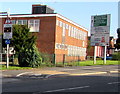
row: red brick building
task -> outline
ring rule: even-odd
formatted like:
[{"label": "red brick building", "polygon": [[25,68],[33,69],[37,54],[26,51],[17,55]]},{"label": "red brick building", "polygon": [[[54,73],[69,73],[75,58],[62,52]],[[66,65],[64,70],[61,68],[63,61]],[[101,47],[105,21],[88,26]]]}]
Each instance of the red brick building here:
[{"label": "red brick building", "polygon": [[[27,24],[30,29],[30,33],[31,31],[36,37],[37,35],[37,40],[36,42],[37,46],[40,51],[41,52],[51,54],[55,54],[55,58],[56,62],[60,62],[64,59],[63,58],[64,53],[67,57],[66,58],[67,61],[72,61],[74,57],[79,57],[80,60],[85,60],[86,56],[87,41],[88,31],[87,29],[74,22],[67,18],[59,14],[55,13],[34,13],[30,14],[11,14],[10,17],[12,21],[12,24],[23,24],[21,25]],[[0,30],[1,31],[3,31],[3,25],[6,18],[6,16],[1,16],[0,19],[2,19],[0,23],[2,23]],[[36,6],[42,6],[40,5],[33,5]],[[32,11],[33,13],[33,10]],[[76,59],[77,61],[77,58]]]},{"label": "red brick building", "polygon": [[[115,49],[114,44],[114,39],[111,35],[111,37],[109,37],[109,46],[107,46],[107,48],[106,52],[107,56],[112,55],[113,54]],[[104,57],[104,46],[96,46],[96,56],[99,57]],[[87,51],[87,56],[93,57],[94,55],[94,46],[91,46]],[[88,41],[90,41],[90,38],[92,37],[88,37]]]}]

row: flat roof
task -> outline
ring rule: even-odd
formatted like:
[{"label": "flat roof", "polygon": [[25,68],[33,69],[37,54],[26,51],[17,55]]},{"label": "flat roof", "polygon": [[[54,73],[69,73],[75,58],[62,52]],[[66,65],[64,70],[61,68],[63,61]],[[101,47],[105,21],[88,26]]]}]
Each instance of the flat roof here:
[{"label": "flat roof", "polygon": [[[88,29],[80,25],[75,22],[74,22],[71,20],[57,13],[51,13],[53,14],[46,13],[48,14],[10,14],[10,17],[15,17],[13,18],[18,17],[22,17],[20,18],[25,17],[44,17],[55,16],[60,18],[66,21],[79,27],[87,31],[88,31]],[[8,16],[6,15],[0,15],[0,18],[6,18]]]}]

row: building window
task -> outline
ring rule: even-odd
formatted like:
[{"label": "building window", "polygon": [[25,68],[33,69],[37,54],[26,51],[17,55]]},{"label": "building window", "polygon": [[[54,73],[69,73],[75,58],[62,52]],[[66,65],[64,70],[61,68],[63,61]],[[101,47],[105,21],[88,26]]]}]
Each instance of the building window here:
[{"label": "building window", "polygon": [[71,33],[71,37],[73,37],[74,33],[73,28],[72,26]]},{"label": "building window", "polygon": [[17,19],[16,24],[23,25],[27,25],[27,20],[18,20]]},{"label": "building window", "polygon": [[59,26],[59,20],[57,20],[56,23],[57,26]]},{"label": "building window", "polygon": [[60,22],[60,27],[62,27],[62,23],[63,24],[61,20]]},{"label": "building window", "polygon": [[85,46],[85,42],[83,40],[83,48]]},{"label": "building window", "polygon": [[65,23],[63,23],[63,28],[65,28]]},{"label": "building window", "polygon": [[12,20],[12,24],[16,24],[16,20]]},{"label": "building window", "polygon": [[39,32],[40,20],[29,20],[28,23],[28,27],[30,28],[30,32]]},{"label": "building window", "polygon": [[18,25],[22,25],[22,20],[18,20],[17,23]]},{"label": "building window", "polygon": [[27,20],[23,20],[22,24],[25,25],[27,25]]},{"label": "building window", "polygon": [[71,36],[71,26],[69,26],[69,29],[68,36]]},{"label": "building window", "polygon": [[80,29],[80,40],[82,40],[82,31]]},{"label": "building window", "polygon": [[66,24],[66,29],[68,29],[68,24]]}]

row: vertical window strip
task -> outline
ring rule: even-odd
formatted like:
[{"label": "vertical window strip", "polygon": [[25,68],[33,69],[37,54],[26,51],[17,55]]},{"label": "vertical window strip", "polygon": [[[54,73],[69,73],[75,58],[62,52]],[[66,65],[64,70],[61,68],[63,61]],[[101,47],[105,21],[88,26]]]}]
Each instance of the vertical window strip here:
[{"label": "vertical window strip", "polygon": [[36,19],[38,20],[32,20],[34,19],[28,21],[28,25],[30,29],[30,32],[39,32],[40,20]]}]

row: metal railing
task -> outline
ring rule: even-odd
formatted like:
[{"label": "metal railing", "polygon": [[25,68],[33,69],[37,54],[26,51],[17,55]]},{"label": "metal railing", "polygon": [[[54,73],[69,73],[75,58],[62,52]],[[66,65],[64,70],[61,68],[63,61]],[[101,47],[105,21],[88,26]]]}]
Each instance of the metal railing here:
[{"label": "metal railing", "polygon": [[[1,65],[2,63],[7,61],[7,54],[5,53],[0,53],[0,61]],[[14,58],[14,54],[9,54],[9,62],[12,62],[13,64]]]}]

